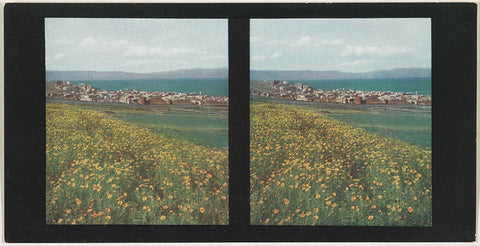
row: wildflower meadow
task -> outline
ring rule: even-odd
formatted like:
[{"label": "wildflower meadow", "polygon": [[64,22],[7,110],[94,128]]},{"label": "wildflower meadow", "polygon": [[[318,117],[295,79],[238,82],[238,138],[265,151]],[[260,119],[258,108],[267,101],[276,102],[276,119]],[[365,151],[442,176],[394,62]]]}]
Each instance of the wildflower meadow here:
[{"label": "wildflower meadow", "polygon": [[347,225],[370,226],[432,226],[431,149],[405,143],[399,140],[379,136],[367,131],[304,109],[272,103],[264,103],[252,101],[251,108],[250,154],[251,190],[251,223],[257,225]]},{"label": "wildflower meadow", "polygon": [[75,106],[49,103],[46,108],[46,223],[52,224],[228,224],[228,152],[223,150],[196,145],[190,142],[169,138],[140,127],[114,119],[102,113],[85,110]]}]

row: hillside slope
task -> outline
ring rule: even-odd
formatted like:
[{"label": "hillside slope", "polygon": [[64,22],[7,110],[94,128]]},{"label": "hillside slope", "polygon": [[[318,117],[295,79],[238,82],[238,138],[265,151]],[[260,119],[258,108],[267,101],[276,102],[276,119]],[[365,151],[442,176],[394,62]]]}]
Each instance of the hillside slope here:
[{"label": "hillside slope", "polygon": [[251,111],[251,141],[250,145],[251,171],[251,220],[253,224],[294,225],[364,225],[387,226],[432,226],[431,189],[431,150],[408,144],[401,141],[378,136],[369,132],[306,110],[278,104],[252,102]]},{"label": "hillside slope", "polygon": [[112,118],[100,113],[85,110],[78,107],[58,104],[47,104],[46,113],[46,183],[46,223],[51,224],[228,224],[228,153],[224,151],[195,145],[189,142],[172,139]]}]

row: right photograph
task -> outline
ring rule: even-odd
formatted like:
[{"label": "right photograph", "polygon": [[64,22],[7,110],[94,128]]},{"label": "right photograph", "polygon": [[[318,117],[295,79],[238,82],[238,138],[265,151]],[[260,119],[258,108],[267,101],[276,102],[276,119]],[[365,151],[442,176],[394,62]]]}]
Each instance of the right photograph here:
[{"label": "right photograph", "polygon": [[431,84],[431,18],[359,18],[355,19],[250,19],[250,186],[251,224],[256,225],[403,226],[432,227]]}]

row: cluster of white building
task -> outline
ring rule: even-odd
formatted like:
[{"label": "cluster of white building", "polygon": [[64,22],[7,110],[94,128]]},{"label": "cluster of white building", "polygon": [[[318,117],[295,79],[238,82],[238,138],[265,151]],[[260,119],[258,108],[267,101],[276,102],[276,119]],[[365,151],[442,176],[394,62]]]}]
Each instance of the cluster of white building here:
[{"label": "cluster of white building", "polygon": [[274,81],[270,83],[271,90],[259,92],[260,91],[253,91],[250,93],[254,96],[270,97],[282,99],[306,101],[317,102],[356,104],[404,104],[427,105],[431,105],[431,96],[427,95],[421,95],[409,93],[392,92],[372,91],[340,90],[336,89],[331,91],[319,90],[315,90],[309,86],[301,83],[294,84],[290,84],[286,81]]},{"label": "cluster of white building", "polygon": [[74,84],[68,81],[56,81],[51,83],[55,90],[46,93],[46,96],[51,98],[93,102],[123,103],[128,104],[140,104],[144,105],[153,104],[196,104],[200,105],[205,104],[214,104],[219,105],[228,104],[228,97],[220,97],[191,93],[156,92],[132,90],[99,90],[92,87],[92,85],[80,83],[78,84]]}]

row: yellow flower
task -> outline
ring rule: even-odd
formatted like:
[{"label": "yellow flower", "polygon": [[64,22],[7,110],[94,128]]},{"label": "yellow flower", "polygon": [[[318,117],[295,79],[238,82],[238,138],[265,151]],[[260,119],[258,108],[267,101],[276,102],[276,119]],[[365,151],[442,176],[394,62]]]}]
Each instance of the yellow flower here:
[{"label": "yellow flower", "polygon": [[408,207],[408,212],[412,213],[413,212],[413,208],[412,207]]},{"label": "yellow flower", "polygon": [[164,221],[166,218],[166,216],[162,215],[160,218],[160,220]]},{"label": "yellow flower", "polygon": [[275,214],[279,213],[279,209],[275,209],[274,211],[274,215]]},{"label": "yellow flower", "polygon": [[374,219],[374,217],[375,216],[372,215],[368,216],[368,220],[370,220],[370,221]]},{"label": "yellow flower", "polygon": [[288,199],[286,197],[284,200],[284,204],[287,205],[290,203]]},{"label": "yellow flower", "polygon": [[83,202],[79,199],[77,198],[76,197],[75,202],[78,206],[79,205]]},{"label": "yellow flower", "polygon": [[331,196],[336,197],[336,193],[335,192],[331,194],[333,195]]},{"label": "yellow flower", "polygon": [[56,222],[58,223],[62,223],[63,219],[61,218]]},{"label": "yellow flower", "polygon": [[105,211],[107,213],[109,213],[111,211],[110,208],[106,208]]},{"label": "yellow flower", "polygon": [[71,209],[67,209],[65,210],[67,214],[71,213]]},{"label": "yellow flower", "polygon": [[200,207],[199,211],[202,213],[206,212],[204,211],[206,210],[202,207]]},{"label": "yellow flower", "polygon": [[111,218],[108,214],[105,218],[106,220],[110,220]]}]

